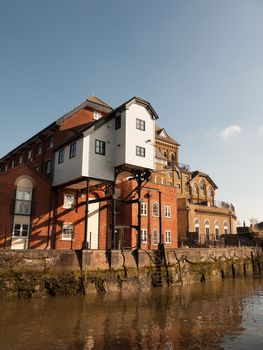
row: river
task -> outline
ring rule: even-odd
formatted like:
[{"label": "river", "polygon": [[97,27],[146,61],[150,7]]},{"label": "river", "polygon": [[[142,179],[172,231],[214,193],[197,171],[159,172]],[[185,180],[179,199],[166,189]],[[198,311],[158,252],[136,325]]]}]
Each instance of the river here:
[{"label": "river", "polygon": [[169,350],[190,349],[263,349],[263,278],[251,278],[242,279],[230,279],[166,288],[156,288],[151,291],[125,295],[114,295],[62,297],[41,299],[15,300],[1,300],[0,326],[0,350],[6,350],[39,350],[60,349],[64,350],[111,349],[165,349]]}]

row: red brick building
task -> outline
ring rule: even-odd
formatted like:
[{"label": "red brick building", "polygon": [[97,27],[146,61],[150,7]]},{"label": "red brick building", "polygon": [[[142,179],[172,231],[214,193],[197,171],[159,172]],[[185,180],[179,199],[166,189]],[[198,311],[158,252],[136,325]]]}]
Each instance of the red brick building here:
[{"label": "red brick building", "polygon": [[176,189],[167,185],[153,184],[149,180],[156,163],[155,153],[155,122],[158,116],[149,103],[139,98],[133,98],[114,110],[104,102],[95,97],[90,97],[77,107],[50,125],[10,152],[0,160],[0,247],[16,249],[75,249],[88,248],[93,249],[132,248],[155,249],[159,243],[164,243],[167,248],[177,247],[177,222]]}]

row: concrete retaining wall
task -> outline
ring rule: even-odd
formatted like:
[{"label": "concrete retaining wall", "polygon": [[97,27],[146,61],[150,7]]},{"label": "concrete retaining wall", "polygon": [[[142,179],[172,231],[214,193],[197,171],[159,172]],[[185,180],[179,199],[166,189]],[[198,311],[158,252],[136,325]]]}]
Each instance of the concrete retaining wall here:
[{"label": "concrete retaining wall", "polygon": [[115,292],[130,293],[138,289],[147,290],[153,286],[166,286],[185,283],[204,282],[209,279],[241,276],[254,273],[260,273],[263,266],[262,248],[239,247],[241,248],[219,248],[181,249],[161,251],[122,251],[118,250],[106,251],[99,250],[75,251],[36,250],[18,251],[0,250],[0,297],[42,297],[48,295],[66,295],[85,294],[103,292]]}]

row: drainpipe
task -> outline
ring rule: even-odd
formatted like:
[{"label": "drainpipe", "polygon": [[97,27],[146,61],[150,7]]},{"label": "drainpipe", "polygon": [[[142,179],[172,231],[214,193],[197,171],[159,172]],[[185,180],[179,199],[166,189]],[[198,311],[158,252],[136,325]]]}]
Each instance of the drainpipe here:
[{"label": "drainpipe", "polygon": [[147,241],[148,245],[148,249],[151,249],[151,244],[150,244],[151,242],[149,241],[149,237],[151,237],[150,233],[151,231],[151,219],[150,221],[151,206],[150,199],[152,195],[150,191],[148,193],[148,206],[147,210],[148,218],[147,217],[148,221],[148,225],[147,229],[148,229]]},{"label": "drainpipe", "polygon": [[158,191],[159,197],[159,243],[160,245],[163,243],[162,240],[163,242],[162,237],[162,214],[161,199],[161,191]]},{"label": "drainpipe", "polygon": [[141,179],[139,179],[138,182],[138,249],[141,249]]},{"label": "drainpipe", "polygon": [[115,228],[116,224],[115,209],[115,203],[116,205],[115,198],[115,184],[113,184],[112,189],[112,198],[111,202],[112,206],[112,230],[111,245],[111,249],[115,249]]},{"label": "drainpipe", "polygon": [[[85,249],[89,249],[89,245],[87,240],[88,222],[89,203],[89,180],[87,180],[86,183],[86,200],[85,217],[84,234],[84,240],[82,245],[82,249],[87,250]],[[90,244],[91,246],[91,241]]]}]

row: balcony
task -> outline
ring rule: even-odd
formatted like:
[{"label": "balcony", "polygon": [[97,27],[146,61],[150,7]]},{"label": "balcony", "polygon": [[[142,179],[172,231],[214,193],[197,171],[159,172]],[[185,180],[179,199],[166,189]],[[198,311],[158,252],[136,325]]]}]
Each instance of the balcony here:
[{"label": "balcony", "polygon": [[185,164],[181,163],[177,163],[172,161],[168,161],[167,167],[168,169],[172,169],[176,167],[180,169],[181,170],[186,171],[190,171],[190,165]]},{"label": "balcony", "polygon": [[14,201],[14,207],[13,205],[14,210],[13,214],[16,215],[23,215],[30,216],[32,211],[32,201],[28,200],[23,200],[17,199],[15,200]]}]

